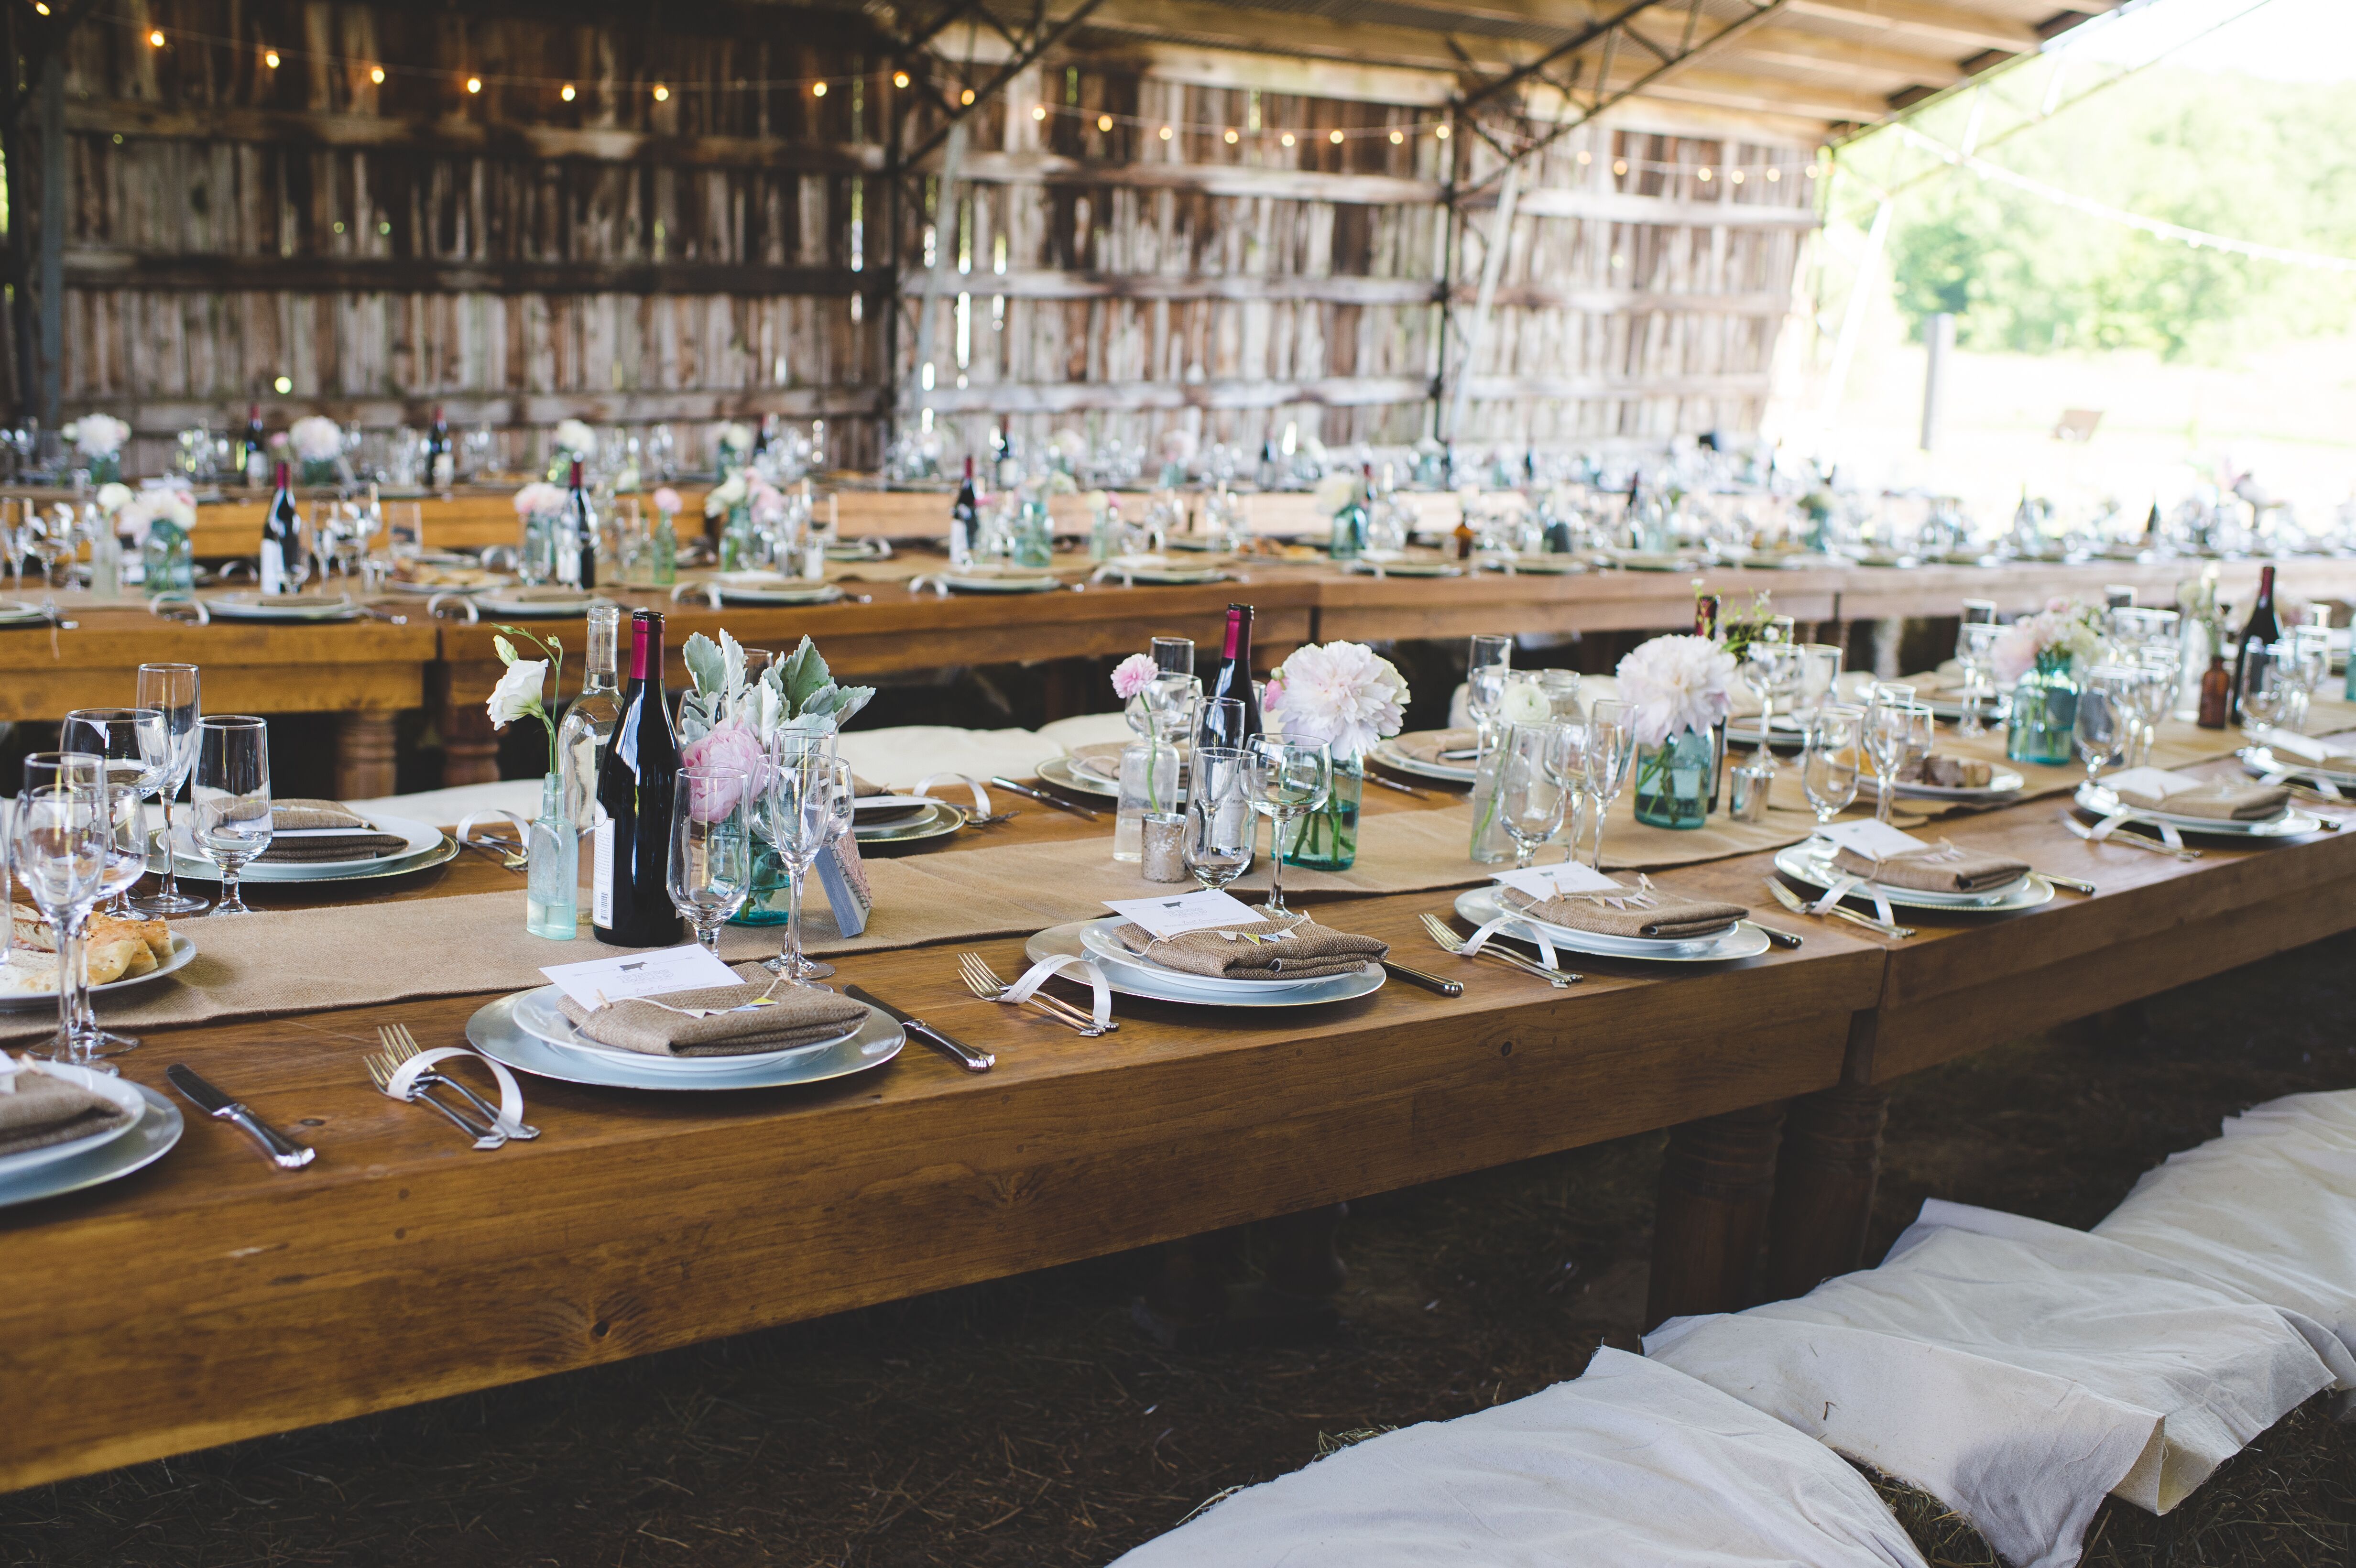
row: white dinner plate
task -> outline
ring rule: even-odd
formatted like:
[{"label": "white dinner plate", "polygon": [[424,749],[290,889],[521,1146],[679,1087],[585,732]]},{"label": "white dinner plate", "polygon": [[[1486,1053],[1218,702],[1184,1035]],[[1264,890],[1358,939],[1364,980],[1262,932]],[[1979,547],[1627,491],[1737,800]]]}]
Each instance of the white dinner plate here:
[{"label": "white dinner plate", "polygon": [[1360,556],[1344,563],[1344,570],[1355,573],[1385,577],[1431,579],[1458,577],[1464,574],[1464,568],[1453,562],[1411,559],[1374,560]]},{"label": "white dinner plate", "polygon": [[[1891,887],[1861,881],[1846,898],[1869,905],[1876,891],[1892,907],[1957,912],[2000,912],[2033,908],[2051,901],[2055,894],[2053,885],[2033,871],[2004,888],[1983,893],[1946,893]],[[1832,847],[1822,840],[1812,839],[1780,849],[1774,862],[1780,871],[1820,891],[1846,874],[1834,870],[1831,861]]]},{"label": "white dinner plate", "polygon": [[1194,1005],[1226,1007],[1290,1007],[1321,1005],[1371,994],[1382,986],[1386,975],[1378,964],[1369,962],[1361,972],[1297,982],[1215,980],[1209,977],[1178,974],[1157,965],[1140,965],[1132,956],[1108,959],[1100,947],[1087,941],[1089,927],[1121,924],[1120,916],[1108,916],[1100,920],[1055,926],[1034,935],[1026,943],[1026,955],[1034,962],[1052,954],[1068,954],[1099,959],[1112,990],[1141,997]]},{"label": "white dinner plate", "polygon": [[1549,553],[1518,554],[1510,557],[1492,554],[1479,557],[1474,563],[1478,568],[1514,574],[1564,575],[1585,573],[1590,570],[1587,562],[1579,557],[1571,554]]},{"label": "white dinner plate", "polygon": [[871,1007],[866,1020],[849,1037],[819,1050],[791,1052],[762,1067],[736,1067],[734,1071],[684,1073],[649,1065],[648,1058],[614,1061],[555,1045],[525,1030],[516,1018],[516,1006],[529,992],[502,997],[480,1008],[467,1021],[468,1042],[484,1054],[512,1068],[541,1077],[590,1085],[672,1092],[760,1089],[825,1081],[876,1067],[894,1058],[906,1040],[896,1021]]},{"label": "white dinner plate", "polygon": [[2004,802],[2017,797],[2025,787],[2025,777],[2017,772],[2001,766],[1992,768],[1990,784],[1985,787],[1944,786],[1901,781],[1895,785],[1895,793],[1899,797],[1937,800],[1964,804],[1978,803],[1990,804]]},{"label": "white dinner plate", "polygon": [[[172,952],[148,972],[91,987],[92,998],[107,997],[121,990],[150,984],[184,967],[196,956],[197,945],[187,937],[176,931],[171,933]],[[0,993],[0,1011],[37,1008],[53,1009],[59,1005],[55,989]]]},{"label": "white dinner plate", "polygon": [[1583,931],[1537,920],[1518,911],[1509,910],[1498,896],[1498,884],[1489,884],[1460,891],[1453,903],[1457,913],[1477,927],[1501,915],[1512,914],[1517,923],[1543,933],[1554,947],[1598,956],[1676,962],[1719,962],[1747,958],[1767,952],[1772,943],[1762,929],[1746,921],[1738,921],[1727,931],[1711,937],[1692,939],[1631,938]]},{"label": "white dinner plate", "polygon": [[480,616],[512,619],[584,616],[589,610],[617,603],[602,595],[566,589],[541,588],[519,590],[504,589],[476,596],[473,602]]},{"label": "white dinner plate", "polygon": [[1035,768],[1036,776],[1044,782],[1066,790],[1108,798],[1118,799],[1119,789],[1117,782],[1107,780],[1078,766],[1076,759],[1066,752],[1043,760]]},{"label": "white dinner plate", "polygon": [[1475,768],[1470,763],[1461,764],[1423,761],[1408,754],[1396,745],[1395,740],[1388,739],[1378,741],[1368,752],[1370,759],[1392,770],[1439,781],[1469,785],[1475,781]]},{"label": "white dinner plate", "polygon": [[1158,554],[1114,555],[1099,566],[1099,572],[1119,576],[1135,583],[1152,585],[1198,585],[1224,581],[1228,574],[1223,566],[1178,563]]},{"label": "white dinner plate", "polygon": [[965,572],[941,573],[937,580],[956,592],[1001,594],[1016,594],[1055,592],[1066,587],[1060,578],[1044,574],[1004,575]]},{"label": "white dinner plate", "polygon": [[2237,752],[2248,773],[2256,777],[2280,776],[2310,783],[2326,782],[2341,790],[2356,790],[2356,773],[2327,769],[2289,753],[2277,752],[2261,744],[2244,748]]},{"label": "white dinner plate", "polygon": [[266,595],[253,590],[206,594],[200,600],[213,618],[238,621],[272,622],[328,622],[349,619],[359,613],[349,594],[294,593]]},{"label": "white dinner plate", "polygon": [[836,584],[789,578],[775,572],[744,571],[723,573],[714,579],[723,602],[751,604],[800,605],[833,603],[844,597],[843,590]]},{"label": "white dinner plate", "polygon": [[764,1070],[807,1052],[830,1049],[850,1040],[862,1026],[856,1025],[835,1037],[771,1051],[719,1057],[669,1057],[605,1046],[581,1033],[561,1009],[559,989],[550,985],[514,997],[514,1021],[527,1033],[562,1051],[633,1071],[642,1069],[650,1075],[689,1078]]},{"label": "white dinner plate", "polygon": [[67,1141],[0,1157],[0,1184],[51,1163],[86,1154],[134,1131],[145,1114],[146,1103],[134,1082],[66,1064],[45,1063],[41,1070],[107,1099],[132,1114],[128,1122]]},{"label": "white dinner plate", "polygon": [[1657,552],[1610,548],[1601,553],[1614,564],[1625,570],[1654,571],[1684,571],[1700,569],[1705,563],[1699,552]]},{"label": "white dinner plate", "polygon": [[79,1190],[128,1175],[157,1160],[178,1142],[185,1126],[179,1108],[159,1093],[140,1084],[128,1084],[142,1102],[142,1114],[124,1136],[111,1138],[70,1158],[50,1162],[15,1172],[0,1171],[0,1207],[12,1206]]},{"label": "white dinner plate", "polygon": [[[397,852],[365,859],[298,864],[266,864],[258,859],[248,863],[240,874],[241,882],[282,882],[343,880],[356,875],[380,872],[398,863],[422,859],[434,852],[445,839],[440,829],[422,821],[372,814],[367,819],[372,829],[404,837],[404,847]],[[179,876],[218,882],[220,869],[196,848],[190,815],[183,813],[176,815],[174,844]],[[403,866],[403,870],[423,869],[420,866]]]},{"label": "white dinner plate", "polygon": [[865,825],[859,824],[854,814],[853,836],[857,842],[867,845],[900,843],[944,837],[962,829],[969,813],[949,802],[930,800],[928,811],[909,820],[897,819]]},{"label": "white dinner plate", "polygon": [[0,626],[37,624],[46,624],[48,618],[37,605],[18,601],[0,601]]},{"label": "white dinner plate", "polygon": [[2187,816],[2124,803],[2110,787],[2089,782],[2079,786],[2074,798],[2080,807],[2098,816],[2121,815],[2152,823],[2166,822],[2179,830],[2223,837],[2290,837],[2323,829],[2323,820],[2288,805],[2276,818],[2244,821]]}]

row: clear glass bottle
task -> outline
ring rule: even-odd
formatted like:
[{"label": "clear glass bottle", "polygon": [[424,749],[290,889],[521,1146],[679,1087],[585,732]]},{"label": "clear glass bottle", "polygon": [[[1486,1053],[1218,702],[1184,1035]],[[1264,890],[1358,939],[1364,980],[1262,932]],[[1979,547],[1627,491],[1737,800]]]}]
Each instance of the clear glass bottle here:
[{"label": "clear glass bottle", "polygon": [[[589,611],[582,689],[567,709],[558,731],[558,743],[564,816],[573,824],[576,837],[588,834],[594,827],[594,798],[604,749],[619,717],[621,690],[617,677],[617,642],[619,606],[603,605]],[[583,890],[576,901],[586,904],[587,857],[580,857],[576,878]]]},{"label": "clear glass bottle", "polygon": [[564,786],[558,774],[545,775],[541,810],[530,825],[528,839],[527,913],[529,933],[547,939],[568,941],[575,939],[580,892],[579,837],[563,814],[567,806]]},{"label": "clear glass bottle", "polygon": [[1035,491],[1026,488],[1020,508],[1011,552],[1013,564],[1026,569],[1045,570],[1052,567],[1052,522],[1046,503]]}]

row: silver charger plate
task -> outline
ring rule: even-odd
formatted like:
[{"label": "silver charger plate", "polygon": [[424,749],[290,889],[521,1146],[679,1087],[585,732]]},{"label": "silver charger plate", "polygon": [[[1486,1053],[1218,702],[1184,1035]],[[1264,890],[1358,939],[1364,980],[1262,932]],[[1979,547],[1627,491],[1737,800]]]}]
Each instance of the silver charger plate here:
[{"label": "silver charger plate", "polygon": [[803,605],[833,603],[844,597],[844,591],[835,584],[796,580],[767,572],[724,572],[713,580],[723,602],[759,605]]},{"label": "silver charger plate", "polygon": [[928,839],[956,833],[966,824],[967,811],[947,801],[931,802],[930,809],[911,819],[858,826],[854,813],[853,837],[862,845],[892,844]]},{"label": "silver charger plate", "polygon": [[[1846,897],[1870,904],[1871,891],[1878,891],[1891,907],[1954,912],[2003,912],[2039,907],[2055,897],[2054,886],[2033,870],[2006,889],[1981,894],[1942,893],[1863,883]],[[1826,848],[1821,839],[1788,846],[1777,853],[1774,862],[1779,871],[1819,891],[1829,888],[1838,874],[1832,869],[1829,853],[1810,853],[1812,845]]]},{"label": "silver charger plate", "polygon": [[[1236,1008],[1313,1006],[1356,998],[1380,988],[1386,976],[1379,965],[1369,963],[1361,973],[1303,982],[1209,981],[1204,976],[1174,976],[1159,966],[1105,964],[1109,988],[1127,995],[1184,1005]],[[1096,959],[1101,955],[1085,942],[1084,931],[1091,924],[1119,923],[1119,917],[1112,916],[1102,922],[1076,922],[1041,931],[1026,942],[1026,955],[1033,962],[1051,955],[1069,954]],[[1227,994],[1237,986],[1250,988],[1241,995]],[[1216,985],[1221,990],[1192,988]]]},{"label": "silver charger plate", "polygon": [[826,1081],[878,1067],[894,1058],[906,1039],[896,1021],[871,1008],[866,1021],[850,1037],[817,1051],[794,1054],[761,1068],[689,1075],[647,1070],[639,1063],[614,1062],[562,1049],[524,1030],[514,1014],[523,992],[489,1002],[470,1017],[466,1031],[470,1044],[482,1053],[510,1067],[541,1077],[595,1086],[671,1092],[705,1092],[770,1088]]},{"label": "silver charger plate", "polygon": [[2236,753],[2251,776],[2263,777],[2277,774],[2308,783],[2324,782],[2342,790],[2356,790],[2356,773],[2325,768],[2290,754],[2276,752],[2264,744],[2244,747]]},{"label": "silver charger plate", "polygon": [[585,615],[590,609],[616,604],[615,601],[599,594],[573,592],[562,592],[500,590],[478,595],[473,601],[479,615],[509,619],[554,618]]},{"label": "silver charger plate", "polygon": [[2165,822],[2182,833],[2189,832],[2222,837],[2268,838],[2295,837],[2323,829],[2323,820],[2288,805],[2276,817],[2250,821],[2191,816],[2126,804],[2108,787],[2093,782],[2079,785],[2073,800],[2083,809],[2101,817],[2122,814],[2154,824]]},{"label": "silver charger plate", "polygon": [[767,1069],[800,1054],[830,1049],[854,1037],[857,1027],[834,1037],[776,1051],[726,1057],[663,1057],[605,1046],[581,1033],[561,1009],[559,989],[550,985],[515,997],[514,1020],[526,1033],[572,1054],[643,1072],[680,1079],[694,1079],[734,1072]]},{"label": "silver charger plate", "polygon": [[146,1104],[135,1082],[75,1066],[49,1063],[41,1070],[112,1101],[132,1114],[130,1121],[70,1140],[0,1157],[0,1181],[16,1178],[50,1164],[89,1153],[134,1131],[146,1114]]},{"label": "silver charger plate", "polygon": [[[365,877],[402,874],[444,863],[456,852],[456,844],[434,827],[416,820],[380,815],[368,818],[372,827],[387,834],[401,834],[409,846],[398,853],[365,859],[294,864],[266,865],[258,860],[248,863],[241,874],[242,883],[275,883],[344,880]],[[179,876],[198,880],[220,881],[220,869],[195,848],[190,818],[184,813],[176,816],[175,858]],[[162,869],[160,852],[151,846],[150,869]]]},{"label": "silver charger plate", "polygon": [[201,601],[211,616],[218,619],[262,622],[331,622],[349,619],[359,613],[354,601],[347,594],[298,593],[266,595],[252,590],[203,595]]},{"label": "silver charger plate", "polygon": [[[92,998],[107,997],[122,990],[140,987],[160,979],[186,966],[196,955],[198,949],[192,940],[176,931],[171,933],[172,952],[153,969],[134,976],[128,976],[91,987]],[[57,991],[51,990],[0,993],[0,1010],[19,1010],[36,1008],[53,1009],[58,1006]]]},{"label": "silver charger plate", "polygon": [[1107,798],[1118,799],[1119,784],[1080,769],[1072,756],[1065,753],[1041,761],[1035,768],[1035,775],[1044,782],[1068,791]]},{"label": "silver charger plate", "polygon": [[1512,914],[1518,923],[1542,933],[1552,946],[1590,955],[1658,962],[1721,962],[1752,957],[1768,951],[1771,944],[1764,931],[1746,921],[1739,921],[1729,930],[1713,937],[1691,939],[1655,939],[1630,938],[1577,930],[1537,920],[1506,907],[1497,895],[1498,883],[1462,891],[1453,901],[1456,912],[1477,927],[1501,915]]},{"label": "silver charger plate", "polygon": [[1386,739],[1377,742],[1368,752],[1370,760],[1395,771],[1438,781],[1469,785],[1475,781],[1475,770],[1472,765],[1427,762],[1409,755],[1397,745],[1394,740]]},{"label": "silver charger plate", "polygon": [[163,1157],[180,1140],[185,1125],[181,1112],[169,1099],[141,1083],[133,1085],[144,1104],[142,1115],[125,1136],[113,1138],[70,1159],[52,1162],[13,1174],[0,1172],[0,1207],[13,1206],[80,1190],[134,1173]]}]

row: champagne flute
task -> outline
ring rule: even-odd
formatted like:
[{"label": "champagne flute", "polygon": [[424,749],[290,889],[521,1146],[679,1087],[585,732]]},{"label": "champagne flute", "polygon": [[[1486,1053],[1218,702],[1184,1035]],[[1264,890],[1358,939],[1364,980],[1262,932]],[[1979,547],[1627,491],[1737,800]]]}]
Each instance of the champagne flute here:
[{"label": "champagne flute", "polygon": [[70,710],[60,728],[60,744],[64,750],[89,752],[105,758],[108,779],[132,791],[127,814],[113,804],[118,837],[128,837],[133,867],[126,880],[121,867],[112,868],[108,875],[109,913],[118,918],[132,918],[126,893],[145,874],[146,854],[144,796],[156,789],[170,762],[170,741],[163,711],[148,708],[90,709]]},{"label": "champagne flute", "polygon": [[2086,770],[2088,784],[2095,784],[2102,770],[2121,759],[2140,724],[2140,688],[2146,682],[2140,668],[2104,665],[2092,668],[2081,685],[2074,722],[2076,746]]},{"label": "champagne flute", "polygon": [[1592,867],[1600,872],[1604,823],[1609,808],[1622,791],[1633,759],[1633,705],[1622,700],[1599,699],[1589,705],[1588,741],[1585,756],[1585,780],[1588,798],[1594,818]]},{"label": "champagne flute", "polygon": [[198,848],[220,871],[224,893],[214,912],[217,915],[252,912],[241,898],[239,878],[244,865],[268,849],[273,835],[270,764],[266,720],[246,715],[206,716],[198,720],[192,798],[194,815],[193,834]]},{"label": "champagne flute", "polygon": [[1285,919],[1294,913],[1284,904],[1280,875],[1288,849],[1286,839],[1290,824],[1326,801],[1331,788],[1331,758],[1326,745],[1287,741],[1263,735],[1255,738],[1246,752],[1244,777],[1253,812],[1269,818],[1271,825],[1271,891],[1261,909],[1272,918]]},{"label": "champagne flute", "polygon": [[1965,677],[1957,734],[1976,738],[1987,731],[1980,694],[1994,666],[1994,649],[2005,628],[1989,622],[1966,621],[1960,624],[1956,646],[1956,659]]},{"label": "champagne flute", "polygon": [[107,1073],[115,1070],[91,1058],[76,1029],[81,1008],[80,987],[88,982],[82,936],[88,915],[102,891],[108,831],[103,759],[86,752],[35,752],[24,763],[24,786],[12,816],[11,852],[14,877],[56,934],[59,1026],[47,1055],[51,1060]]},{"label": "champagne flute", "polygon": [[1537,849],[1562,827],[1567,795],[1560,759],[1569,750],[1569,728],[1563,724],[1548,722],[1508,725],[1501,742],[1497,800],[1502,824],[1515,843],[1516,869],[1533,865]]},{"label": "champagne flute", "polygon": [[174,804],[193,769],[200,707],[199,668],[192,664],[152,663],[139,666],[135,702],[138,708],[158,709],[164,714],[168,747],[167,763],[155,786],[163,807],[165,852],[160,890],[155,893],[131,901],[131,907],[144,918],[166,918],[200,914],[210,907],[210,901],[181,892],[177,878],[177,845],[174,831]]},{"label": "champagne flute", "polygon": [[1874,702],[1867,709],[1863,732],[1867,755],[1873,766],[1878,792],[1876,821],[1890,823],[1895,784],[1908,763],[1928,756],[1933,733],[1932,710],[1926,706],[1910,701],[1883,701],[1879,688]]},{"label": "champagne flute", "polygon": [[752,860],[750,818],[753,779],[740,769],[696,768],[680,770],[673,799],[668,890],[675,908],[692,927],[700,946],[717,956],[719,927],[741,910],[750,891]]},{"label": "champagne flute", "polygon": [[802,988],[832,989],[817,982],[834,972],[832,966],[816,963],[804,956],[800,929],[801,912],[808,878],[820,853],[847,825],[851,809],[849,768],[834,759],[832,732],[819,736],[802,732],[782,750],[777,761],[777,775],[768,800],[772,843],[789,871],[787,925],[780,954],[772,965],[787,984]]},{"label": "champagne flute", "polygon": [[1249,869],[1255,850],[1257,828],[1246,782],[1247,753],[1240,748],[1196,747],[1191,763],[1186,822],[1181,840],[1182,862],[1205,891],[1224,889]]},{"label": "champagne flute", "polygon": [[1828,824],[1854,803],[1858,786],[1858,754],[1865,711],[1851,705],[1828,705],[1820,709],[1809,730],[1803,762],[1803,787],[1820,827]]},{"label": "champagne flute", "polygon": [[1510,668],[1515,638],[1505,635],[1474,635],[1469,638],[1468,667],[1466,684],[1467,710],[1476,728],[1478,749],[1483,753],[1494,744],[1495,710],[1504,692],[1505,679]]}]

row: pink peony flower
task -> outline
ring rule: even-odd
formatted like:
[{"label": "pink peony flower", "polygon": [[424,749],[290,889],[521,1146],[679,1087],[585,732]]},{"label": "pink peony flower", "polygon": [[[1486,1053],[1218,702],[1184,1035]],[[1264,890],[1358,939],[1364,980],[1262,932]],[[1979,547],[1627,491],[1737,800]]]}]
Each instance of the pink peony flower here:
[{"label": "pink peony flower", "polygon": [[1159,670],[1151,656],[1144,654],[1134,654],[1122,661],[1114,670],[1111,679],[1116,695],[1125,701],[1136,696],[1157,677]]},{"label": "pink peony flower", "polygon": [[651,500],[658,512],[664,516],[675,516],[683,508],[683,502],[678,492],[672,486],[660,486],[652,493]]},{"label": "pink peony flower", "polygon": [[734,810],[741,801],[766,794],[772,769],[760,741],[740,723],[723,723],[680,749],[681,765],[686,770],[729,770],[745,775],[744,784],[731,779],[691,779],[691,812],[699,821],[714,821]]}]

